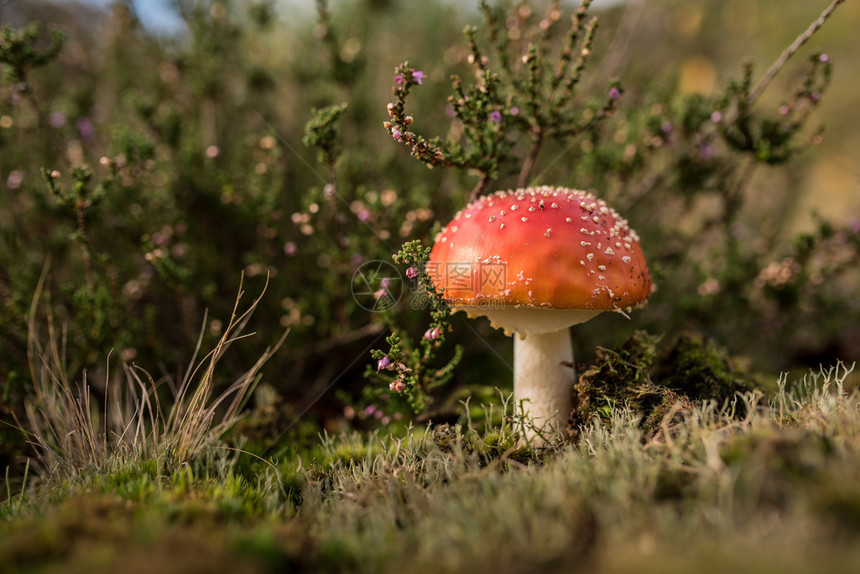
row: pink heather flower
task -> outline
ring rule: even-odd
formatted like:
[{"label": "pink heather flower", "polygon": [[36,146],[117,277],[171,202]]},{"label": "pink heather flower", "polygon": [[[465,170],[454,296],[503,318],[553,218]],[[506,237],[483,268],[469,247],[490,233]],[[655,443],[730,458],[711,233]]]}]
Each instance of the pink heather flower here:
[{"label": "pink heather flower", "polygon": [[384,356],[383,358],[378,361],[377,366],[378,366],[377,371],[378,372],[383,369],[388,370],[392,370],[393,368],[392,362],[388,356]]},{"label": "pink heather flower", "polygon": [[50,114],[49,121],[50,125],[55,128],[59,128],[63,126],[67,123],[67,117],[61,112],[55,111]]},{"label": "pink heather flower", "polygon": [[368,405],[365,409],[365,414],[371,416],[377,411],[377,407],[374,405]]},{"label": "pink heather flower", "polygon": [[664,133],[668,133],[672,131],[673,127],[673,126],[671,122],[667,120],[662,123],[661,127],[661,131]]},{"label": "pink heather flower", "polygon": [[418,271],[413,267],[409,267],[406,271],[406,275],[409,279],[413,279],[417,277],[418,275]]},{"label": "pink heather flower", "polygon": [[18,189],[23,182],[24,176],[22,172],[18,170],[14,170],[10,172],[6,182],[7,187],[10,189]]},{"label": "pink heather flower", "polygon": [[426,340],[436,340],[441,336],[442,332],[441,328],[437,327],[432,328],[427,330],[423,337]]},{"label": "pink heather flower", "polygon": [[614,86],[609,89],[608,95],[612,100],[619,98],[621,94],[617,87]]},{"label": "pink heather flower", "polygon": [[284,251],[287,256],[291,257],[297,254],[297,245],[293,242],[288,242],[284,244]]},{"label": "pink heather flower", "polygon": [[82,117],[77,120],[76,124],[79,134],[83,140],[87,141],[87,140],[91,139],[95,132],[95,126],[93,122],[90,118],[86,117]]},{"label": "pink heather flower", "polygon": [[819,61],[823,63],[825,63],[829,61],[829,56],[826,54],[821,54],[819,57]]},{"label": "pink heather flower", "polygon": [[498,123],[502,121],[502,114],[498,111],[494,111],[489,114],[489,119],[494,122]]},{"label": "pink heather flower", "polygon": [[380,280],[380,284],[381,288],[386,289],[391,286],[391,278],[383,278]]},{"label": "pink heather flower", "polygon": [[395,130],[392,131],[392,136],[394,139],[399,141],[400,140],[402,136],[402,132],[399,132],[401,131],[395,129]]},{"label": "pink heather flower", "polygon": [[406,386],[402,380],[398,379],[389,384],[389,389],[396,392],[401,393],[405,390]]},{"label": "pink heather flower", "polygon": [[513,116],[517,116],[520,110],[519,109],[517,106],[512,106],[509,111],[510,115]]},{"label": "pink heather flower", "polygon": [[417,70],[412,72],[412,77],[414,81],[420,85],[425,77],[427,77],[425,73],[422,71]]},{"label": "pink heather flower", "polygon": [[403,83],[404,79],[403,75],[401,74],[397,74],[394,78],[395,83],[399,85]]},{"label": "pink heather flower", "polygon": [[719,111],[715,111],[711,114],[710,118],[713,123],[718,123],[722,121],[722,113]]}]

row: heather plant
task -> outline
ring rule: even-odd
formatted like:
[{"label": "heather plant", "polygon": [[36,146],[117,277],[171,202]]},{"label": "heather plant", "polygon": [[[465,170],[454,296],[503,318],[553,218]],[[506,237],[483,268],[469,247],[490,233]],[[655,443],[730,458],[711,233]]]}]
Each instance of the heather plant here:
[{"label": "heather plant", "polygon": [[[457,344],[447,364],[436,365],[436,355],[446,340],[446,334],[450,329],[450,309],[443,297],[443,290],[437,291],[426,267],[431,248],[422,246],[419,240],[404,244],[401,250],[393,256],[395,263],[410,265],[404,273],[416,287],[412,307],[422,308],[429,307],[431,318],[430,324],[417,345],[413,346],[410,339],[404,339],[395,331],[386,340],[389,346],[389,351],[375,350],[370,353],[377,362],[375,373],[368,365],[365,376],[374,381],[386,380],[387,371],[391,373],[393,378],[388,384],[388,389],[402,395],[415,413],[422,413],[427,407],[427,402],[434,390],[450,381],[458,364],[462,359],[463,348]],[[396,329],[397,324],[389,314],[389,328]],[[369,396],[379,395],[371,386]]]},{"label": "heather plant", "polygon": [[[578,114],[573,111],[575,89],[589,59],[597,18],[585,19],[591,2],[585,0],[576,11],[567,30],[559,31],[562,9],[561,2],[550,2],[546,15],[537,25],[529,19],[533,12],[530,3],[519,3],[507,21],[511,29],[522,30],[512,42],[502,29],[503,14],[491,9],[487,2],[479,3],[500,70],[494,71],[490,66],[490,60],[479,47],[477,27],[467,26],[464,33],[468,44],[468,63],[474,66],[475,86],[465,86],[459,75],[452,76],[452,95],[447,100],[458,129],[444,143],[438,138],[428,139],[413,132],[414,116],[406,113],[406,102],[413,86],[421,83],[426,74],[404,63],[396,69],[394,93],[395,101],[387,104],[391,121],[384,124],[393,138],[410,148],[412,155],[430,167],[440,166],[470,169],[480,176],[469,197],[473,199],[487,190],[487,186],[500,175],[500,169],[508,170],[519,165],[518,188],[533,183],[532,171],[545,140],[553,139],[563,144],[595,128],[600,121],[610,116],[621,90],[615,83],[608,87],[605,101],[599,105],[592,104]],[[522,161],[515,158],[512,149],[519,135],[528,137],[528,150]],[[561,35],[564,39],[555,54],[555,42]]]}]

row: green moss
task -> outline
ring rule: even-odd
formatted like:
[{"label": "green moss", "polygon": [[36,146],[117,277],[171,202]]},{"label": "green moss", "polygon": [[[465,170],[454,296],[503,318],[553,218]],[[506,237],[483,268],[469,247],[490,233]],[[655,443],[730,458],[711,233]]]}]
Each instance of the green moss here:
[{"label": "green moss", "polygon": [[655,403],[646,416],[644,416],[641,422],[641,427],[645,432],[650,434],[656,432],[661,426],[678,424],[683,418],[684,413],[690,412],[696,406],[690,398],[671,389],[654,387],[654,396],[659,398],[659,402]]},{"label": "green moss", "polygon": [[439,450],[444,453],[451,453],[458,444],[460,435],[447,424],[433,426],[432,433],[432,437],[433,441]]},{"label": "green moss", "polygon": [[827,459],[835,455],[834,443],[827,437],[813,431],[791,428],[778,430],[773,429],[734,437],[725,443],[720,450],[720,456],[728,465],[748,464],[752,461],[759,461],[766,469],[772,478],[778,476],[801,479],[814,478],[815,473]]},{"label": "green moss", "polygon": [[830,489],[821,480],[827,475],[829,466],[837,460],[835,446],[830,438],[815,431],[793,428],[766,428],[752,433],[734,436],[721,445],[719,450],[720,456],[736,477],[736,497],[746,502],[745,506],[758,509],[775,508],[783,511],[787,510],[805,495],[822,490],[827,493]]},{"label": "green moss", "polygon": [[694,335],[682,334],[664,354],[657,369],[656,376],[664,386],[673,389],[695,401],[715,400],[720,404],[733,399],[736,394],[753,390],[753,385],[749,376],[743,370],[738,359],[731,358],[713,342]]},{"label": "green moss", "polygon": [[[647,433],[653,433],[666,424],[676,424],[698,404],[713,400],[720,406],[732,400],[740,393],[750,391],[755,387],[752,377],[744,371],[739,360],[729,356],[715,344],[695,335],[683,334],[665,348],[660,348],[661,338],[639,330],[617,350],[598,348],[595,360],[580,376],[574,388],[575,407],[571,417],[570,435],[577,436],[579,427],[596,417],[607,420],[615,407],[625,406],[641,417],[640,426]],[[734,414],[743,415],[742,409],[736,409]]]},{"label": "green moss", "polygon": [[645,390],[650,380],[649,372],[654,359],[659,338],[640,331],[634,334],[619,350],[597,348],[595,362],[580,376],[575,388],[575,397],[576,405],[572,418],[574,429],[587,422],[593,417],[605,414],[608,407],[638,402],[635,398]]},{"label": "green moss", "polygon": [[832,529],[840,538],[852,537],[860,534],[860,488],[855,483],[849,482],[831,485],[827,488],[822,488],[813,498],[811,507]]}]

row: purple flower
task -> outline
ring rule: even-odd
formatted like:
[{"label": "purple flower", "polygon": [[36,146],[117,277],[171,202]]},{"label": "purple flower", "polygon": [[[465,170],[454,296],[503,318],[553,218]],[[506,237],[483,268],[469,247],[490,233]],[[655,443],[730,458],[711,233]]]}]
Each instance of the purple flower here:
[{"label": "purple flower", "polygon": [[722,113],[719,111],[715,111],[711,114],[710,118],[713,123],[718,123],[722,121]]},{"label": "purple flower", "polygon": [[422,71],[417,70],[412,72],[412,77],[414,81],[420,85],[425,77],[427,77],[425,73]]},{"label": "purple flower", "polygon": [[613,86],[614,87],[611,87],[608,93],[609,97],[614,100],[620,97],[621,94],[617,87]]},{"label": "purple flower", "polygon": [[403,75],[401,74],[397,74],[394,78],[395,83],[399,85],[400,85],[403,83],[404,79]]},{"label": "purple flower", "polygon": [[380,286],[384,289],[388,289],[390,287],[391,283],[391,278],[385,277],[387,278],[382,278],[380,282]]},{"label": "purple flower", "polygon": [[377,367],[377,372],[382,369],[389,370],[393,369],[392,362],[388,356],[384,356],[383,358],[379,360],[377,364],[378,368]]},{"label": "purple flower", "polygon": [[498,111],[494,111],[489,114],[489,119],[494,122],[499,124],[502,120],[502,114]]},{"label": "purple flower", "polygon": [[84,141],[91,139],[95,131],[95,127],[93,122],[90,118],[86,117],[82,117],[77,120],[76,125],[78,131],[81,137]]},{"label": "purple flower", "polygon": [[819,56],[819,60],[821,63],[825,63],[829,61],[829,57],[828,55],[823,53]]},{"label": "purple flower", "polygon": [[406,271],[406,275],[409,279],[413,279],[417,277],[418,275],[418,271],[413,267],[409,267]]},{"label": "purple flower", "polygon": [[667,120],[663,122],[661,126],[661,130],[662,132],[667,134],[671,132],[673,128],[673,126],[671,122]]},{"label": "purple flower", "polygon": [[365,410],[366,415],[372,416],[377,410],[376,406],[371,404],[366,407]]},{"label": "purple flower", "polygon": [[512,106],[509,111],[510,115],[513,116],[517,116],[520,110],[519,109],[517,106]]},{"label": "purple flower", "polygon": [[402,136],[402,132],[396,129],[392,131],[392,137],[397,140],[399,141],[400,140]]}]

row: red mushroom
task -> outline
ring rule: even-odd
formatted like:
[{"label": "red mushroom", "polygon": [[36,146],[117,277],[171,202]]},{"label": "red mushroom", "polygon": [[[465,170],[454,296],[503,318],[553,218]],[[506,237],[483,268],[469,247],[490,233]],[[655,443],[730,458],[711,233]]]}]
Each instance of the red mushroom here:
[{"label": "red mushroom", "polygon": [[599,199],[583,191],[552,187],[541,187],[498,192],[481,198],[464,208],[438,235],[428,263],[429,274],[454,310],[464,310],[470,317],[487,316],[494,327],[503,329],[508,336],[516,333],[514,351],[514,399],[518,405],[526,400],[525,409],[549,434],[564,430],[572,401],[572,348],[568,328],[608,310],[618,311],[644,303],[652,291],[651,279],[638,237],[623,218]]}]

